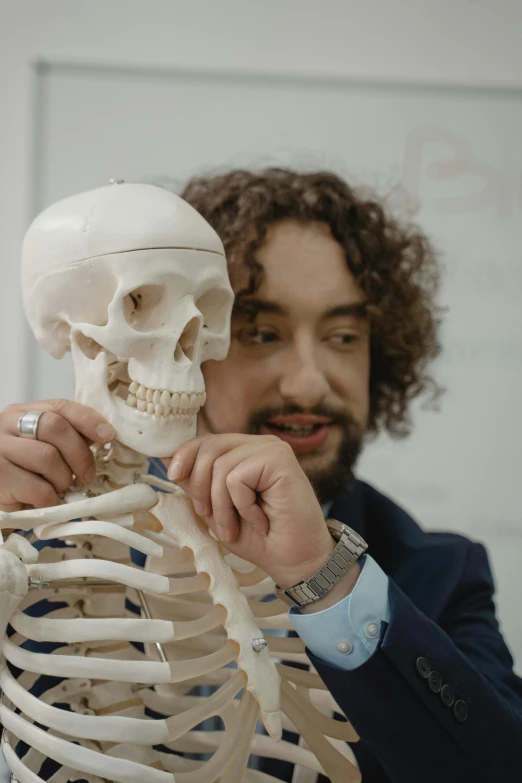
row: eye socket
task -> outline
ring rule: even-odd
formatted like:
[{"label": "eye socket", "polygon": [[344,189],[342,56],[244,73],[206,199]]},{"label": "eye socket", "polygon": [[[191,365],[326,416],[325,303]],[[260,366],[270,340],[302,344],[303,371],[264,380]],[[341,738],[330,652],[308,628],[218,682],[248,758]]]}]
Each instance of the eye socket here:
[{"label": "eye socket", "polygon": [[204,329],[213,332],[221,333],[227,325],[229,314],[229,308],[232,298],[231,292],[227,289],[211,289],[198,298],[195,303],[196,306],[203,316],[204,320]]},{"label": "eye socket", "polygon": [[148,331],[160,327],[165,324],[168,314],[168,299],[166,286],[162,285],[147,285],[136,289],[128,293],[123,300],[123,308],[125,317],[128,324],[134,329],[141,331]]}]

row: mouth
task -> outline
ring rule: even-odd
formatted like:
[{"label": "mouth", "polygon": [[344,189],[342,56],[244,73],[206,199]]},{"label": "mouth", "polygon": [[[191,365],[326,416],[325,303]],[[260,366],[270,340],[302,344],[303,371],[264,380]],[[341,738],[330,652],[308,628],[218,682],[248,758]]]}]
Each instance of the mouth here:
[{"label": "mouth", "polygon": [[297,416],[277,417],[271,420],[267,423],[266,427],[270,432],[289,444],[296,453],[300,453],[309,452],[318,449],[326,440],[333,426],[333,421],[319,417],[300,415]]},{"label": "mouth", "polygon": [[130,378],[125,368],[118,368],[118,372],[108,379],[108,385],[111,395],[119,401],[143,414],[159,419],[166,419],[171,420],[176,417],[189,417],[196,416],[205,403],[206,399],[206,392],[177,391],[173,392],[167,389],[158,389],[144,385]]}]

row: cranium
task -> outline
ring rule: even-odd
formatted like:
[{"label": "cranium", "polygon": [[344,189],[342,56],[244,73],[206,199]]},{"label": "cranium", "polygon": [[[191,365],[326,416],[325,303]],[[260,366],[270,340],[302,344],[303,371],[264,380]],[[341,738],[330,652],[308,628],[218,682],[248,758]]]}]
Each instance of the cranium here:
[{"label": "cranium", "polygon": [[[284,603],[265,600],[274,588],[268,575],[228,553],[213,536],[181,488],[143,472],[144,455],[167,456],[196,431],[196,413],[203,400],[202,361],[223,358],[227,351],[232,296],[222,244],[208,224],[182,200],[161,189],[142,185],[118,185],[81,194],[48,208],[34,221],[25,238],[23,256],[23,290],[28,317],[39,342],[57,358],[71,349],[77,375],[77,398],[98,410],[115,425],[117,441],[105,457],[95,451],[96,478],[86,490],[75,483],[57,507],[0,513],[0,529],[30,530],[45,545],[38,549],[16,532],[0,547],[0,656],[22,672],[17,680],[1,665],[3,749],[15,780],[36,781],[49,760],[58,767],[51,780],[121,781],[206,783],[275,778],[246,768],[249,752],[305,766],[305,774],[323,772],[334,782],[361,780],[346,742],[358,740],[351,724],[324,715],[339,710],[317,674],[276,663],[271,655],[304,664],[307,660],[303,642],[279,636],[291,626]],[[308,748],[278,741],[283,727],[301,733]],[[217,715],[225,728],[202,735],[198,727],[203,720]],[[205,764],[179,754],[215,751]],[[29,608],[42,602],[38,591],[51,608],[37,618]],[[192,696],[194,687],[219,686],[211,696]],[[43,685],[39,698],[30,691],[40,689],[41,678],[54,678],[57,684]],[[254,733],[258,715],[270,736]],[[129,604],[141,607],[142,617],[129,617]],[[147,557],[144,569],[136,564],[132,551]],[[312,690],[317,693],[323,712],[312,703]],[[52,642],[53,654],[37,645]],[[52,539],[68,546],[46,546]]]},{"label": "cranium", "polygon": [[27,316],[39,343],[57,359],[71,349],[76,373],[76,400],[97,409],[115,428],[119,442],[149,456],[171,456],[180,444],[196,434],[196,415],[205,399],[201,362],[225,357],[228,349],[230,314],[233,296],[228,277],[223,245],[214,230],[188,203],[164,189],[144,184],[116,184],[73,196],[46,209],[35,219],[25,237],[22,258],[22,287]]}]

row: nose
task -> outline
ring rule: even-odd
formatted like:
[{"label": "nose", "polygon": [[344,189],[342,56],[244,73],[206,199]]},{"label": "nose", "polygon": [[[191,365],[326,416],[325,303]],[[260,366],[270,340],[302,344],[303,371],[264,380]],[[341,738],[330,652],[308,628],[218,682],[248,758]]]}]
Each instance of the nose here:
[{"label": "nose", "polygon": [[197,358],[196,354],[199,348],[202,328],[202,317],[199,315],[191,318],[186,325],[176,344],[174,352],[174,359],[177,364],[186,364],[194,362]]},{"label": "nose", "polygon": [[279,390],[285,402],[290,402],[306,409],[311,409],[326,397],[330,388],[325,371],[321,364],[319,352],[314,344],[306,344],[292,347],[291,352],[286,354],[280,379]]}]

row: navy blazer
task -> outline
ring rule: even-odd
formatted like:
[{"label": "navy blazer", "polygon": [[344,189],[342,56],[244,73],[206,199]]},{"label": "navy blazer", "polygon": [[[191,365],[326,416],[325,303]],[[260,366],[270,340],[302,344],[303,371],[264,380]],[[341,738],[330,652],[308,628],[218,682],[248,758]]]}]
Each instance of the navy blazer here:
[{"label": "navy blazer", "polygon": [[309,657],[336,700],[360,736],[360,741],[351,745],[360,765],[363,783],[502,783],[522,780],[522,680],[513,673],[513,661],[500,632],[495,615],[493,579],[484,547],[457,534],[424,532],[403,509],[364,482],[354,481],[347,493],[335,503],[329,515],[352,526],[368,543],[368,551],[390,578],[390,622],[382,628],[380,647],[368,662],[350,672],[320,661],[309,652]]},{"label": "navy blazer", "polygon": [[[369,552],[390,577],[390,624],[383,626],[380,647],[368,662],[350,672],[317,660],[309,651],[309,658],[362,739],[351,746],[358,760],[364,783],[509,783],[522,780],[522,681],[512,671],[512,659],[499,631],[492,598],[494,587],[484,547],[455,534],[424,532],[401,508],[365,483],[355,480],[346,493],[333,506],[329,515],[354,527],[369,543]],[[281,780],[291,780],[292,765],[277,759],[262,759],[257,767]],[[41,675],[30,692],[38,696],[61,680]],[[49,652],[62,645],[27,641],[23,648]],[[47,600],[36,603],[28,612],[38,617],[50,610]],[[50,775],[59,765],[47,760],[43,765]],[[22,756],[28,747],[20,741],[16,751]],[[36,542],[37,548],[51,543]]]}]

